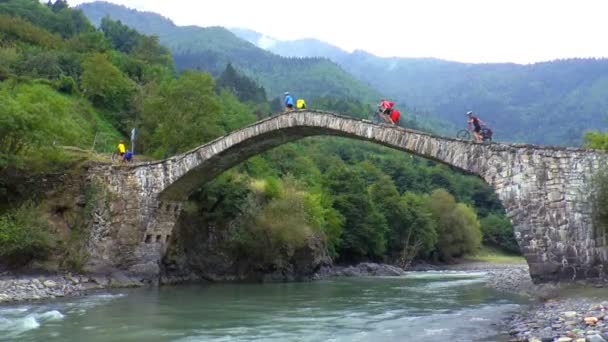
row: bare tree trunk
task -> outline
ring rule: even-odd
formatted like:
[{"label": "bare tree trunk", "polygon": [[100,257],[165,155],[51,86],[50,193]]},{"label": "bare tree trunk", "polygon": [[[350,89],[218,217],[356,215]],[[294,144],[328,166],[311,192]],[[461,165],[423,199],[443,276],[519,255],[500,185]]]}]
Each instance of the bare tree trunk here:
[{"label": "bare tree trunk", "polygon": [[416,256],[422,246],[422,241],[417,240],[412,243],[411,244],[412,232],[411,228],[408,233],[406,238],[402,240],[402,249],[400,253],[399,262],[399,266],[404,270],[408,268],[413,260]]}]

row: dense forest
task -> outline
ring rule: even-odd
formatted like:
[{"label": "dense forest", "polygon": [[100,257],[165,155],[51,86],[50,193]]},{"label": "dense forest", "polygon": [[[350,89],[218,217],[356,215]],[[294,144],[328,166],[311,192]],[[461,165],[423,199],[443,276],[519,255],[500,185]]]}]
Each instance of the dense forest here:
[{"label": "dense forest", "polygon": [[[266,89],[227,63],[216,76],[201,70],[177,70],[169,50],[160,44],[157,37],[144,35],[118,21],[104,17],[96,29],[79,10],[72,9],[62,0],[43,4],[36,0],[7,0],[0,3],[0,191],[11,191],[7,172],[40,173],[75,168],[73,148],[85,151],[89,161],[103,158],[134,127],[138,128],[137,150],[148,158],[163,158],[188,150],[270,114],[280,108],[280,103],[269,101]],[[255,157],[227,172],[192,195],[185,211],[203,216],[207,224],[230,228],[230,248],[236,253],[280,269],[298,248],[312,239],[318,241],[335,262],[381,260],[406,264],[415,259],[449,261],[477,251],[482,241],[516,253],[517,249],[510,224],[493,191],[480,179],[458,173],[445,166],[382,147],[340,138],[315,137],[282,146]],[[76,269],[86,261],[82,222],[73,222],[67,236],[55,233],[48,224],[45,200],[38,198],[26,198],[2,203],[0,221],[0,256],[19,264],[59,255],[64,269]],[[333,85],[329,82],[317,84],[320,89],[310,100],[318,108],[345,112],[365,118],[371,109],[368,103],[350,98],[330,96],[322,89]],[[415,128],[418,122],[404,120]]]},{"label": "dense forest", "polygon": [[[525,65],[511,64],[472,64],[452,62],[429,58],[381,58],[363,51],[349,53],[329,44],[313,39],[293,41],[276,41],[274,45],[264,44],[269,50],[282,56],[299,57],[325,57],[335,62],[360,80],[369,83],[384,94],[419,111],[425,111],[453,124],[451,130],[443,133],[454,134],[455,130],[465,125],[463,114],[470,110],[474,111],[494,129],[499,140],[508,141],[577,146],[581,144],[581,136],[586,129],[608,128],[607,98],[604,94],[608,88],[608,59],[571,59]],[[261,34],[243,29],[233,31],[250,42],[260,42]]]}]

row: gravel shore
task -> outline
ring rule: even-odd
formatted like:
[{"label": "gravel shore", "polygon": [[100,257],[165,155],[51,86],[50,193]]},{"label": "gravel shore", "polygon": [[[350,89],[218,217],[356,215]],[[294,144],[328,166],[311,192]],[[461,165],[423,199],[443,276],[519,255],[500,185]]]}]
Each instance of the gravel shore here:
[{"label": "gravel shore", "polygon": [[445,266],[440,269],[466,271],[486,272],[486,286],[502,291],[529,296],[534,296],[540,288],[532,283],[529,273],[528,265],[524,263],[507,263],[503,264],[483,262],[470,262]]},{"label": "gravel shore", "polygon": [[585,286],[572,284],[552,284],[534,285],[530,278],[526,264],[467,263],[442,267],[442,269],[470,271],[482,271],[487,273],[486,285],[495,289],[530,297],[531,303],[526,309],[514,315],[502,325],[511,341],[548,342],[608,342],[608,289],[595,289],[589,285]]},{"label": "gravel shore", "polygon": [[0,304],[16,302],[33,301],[65,297],[86,295],[90,291],[107,288],[134,287],[143,286],[141,282],[127,277],[121,274],[117,274],[98,276],[89,276],[68,274],[60,275],[5,275],[0,276]]},{"label": "gravel shore", "polygon": [[541,341],[578,342],[608,342],[608,301],[597,303],[597,299],[580,298],[566,298],[553,300],[533,306],[531,310],[513,316],[509,324],[509,334],[513,337],[512,341],[532,341],[537,342]]}]

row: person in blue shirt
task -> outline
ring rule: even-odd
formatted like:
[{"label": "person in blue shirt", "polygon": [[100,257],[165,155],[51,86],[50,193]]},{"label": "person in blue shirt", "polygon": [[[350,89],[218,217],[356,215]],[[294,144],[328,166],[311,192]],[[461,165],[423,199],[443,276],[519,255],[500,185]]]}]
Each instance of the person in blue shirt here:
[{"label": "person in blue shirt", "polygon": [[290,92],[286,92],[284,93],[285,97],[284,102],[286,109],[286,111],[290,111],[293,110],[294,106],[294,101],[293,97],[288,93]]}]

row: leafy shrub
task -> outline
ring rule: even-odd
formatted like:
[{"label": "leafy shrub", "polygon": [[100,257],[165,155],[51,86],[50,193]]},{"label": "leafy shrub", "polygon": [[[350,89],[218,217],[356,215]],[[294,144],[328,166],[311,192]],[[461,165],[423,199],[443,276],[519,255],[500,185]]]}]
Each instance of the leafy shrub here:
[{"label": "leafy shrub", "polygon": [[483,242],[503,249],[508,252],[515,253],[521,253],[513,232],[513,228],[511,223],[507,217],[494,214],[491,214],[481,220],[481,227],[483,234]]},{"label": "leafy shrub", "polygon": [[81,64],[83,72],[81,78],[81,85],[83,93],[94,105],[100,108],[107,109],[113,113],[111,118],[114,125],[118,127],[125,122],[126,116],[123,112],[130,106],[131,96],[135,92],[135,87],[134,83],[109,61],[107,56],[103,54],[93,54],[84,59]]},{"label": "leafy shrub", "polygon": [[608,171],[601,169],[595,174],[591,182],[591,193],[592,219],[596,237],[608,235]]},{"label": "leafy shrub", "polygon": [[61,43],[61,37],[55,34],[53,34],[37,26],[22,18],[5,15],[0,15],[0,30],[13,39],[21,40],[49,48],[58,47]]},{"label": "leafy shrub", "polygon": [[453,196],[443,189],[437,189],[432,192],[430,198],[430,207],[437,224],[438,241],[436,247],[437,256],[444,261],[450,261],[456,257],[460,257],[466,254],[474,252],[481,246],[482,234],[480,228],[480,224],[474,210],[470,207],[464,204],[456,202]]},{"label": "leafy shrub", "polygon": [[235,239],[237,252],[254,260],[259,264],[268,265],[274,265],[274,267],[281,268],[287,264],[297,249],[304,246],[310,238],[318,234],[321,230],[320,223],[309,215],[316,209],[307,207],[308,203],[305,193],[297,189],[287,182],[278,183],[280,187],[279,192],[282,196],[271,198],[267,204],[259,207],[251,206],[255,210],[250,213],[250,217],[241,226]]},{"label": "leafy shrub", "polygon": [[0,257],[12,264],[22,265],[34,260],[44,260],[48,255],[52,246],[52,242],[45,217],[41,215],[33,204],[29,203],[13,211],[0,217]]},{"label": "leafy shrub", "polygon": [[59,80],[55,82],[55,88],[59,91],[66,94],[73,94],[77,92],[78,88],[76,83],[72,77],[68,76],[64,76],[62,75]]},{"label": "leafy shrub", "polygon": [[283,191],[280,180],[276,178],[272,177],[269,177],[265,179],[264,186],[264,192],[265,196],[269,199],[277,199],[281,197],[282,197],[282,193]]},{"label": "leafy shrub", "polygon": [[599,132],[590,131],[585,133],[584,137],[585,141],[585,146],[591,148],[604,150],[608,150],[608,134],[603,133]]}]

